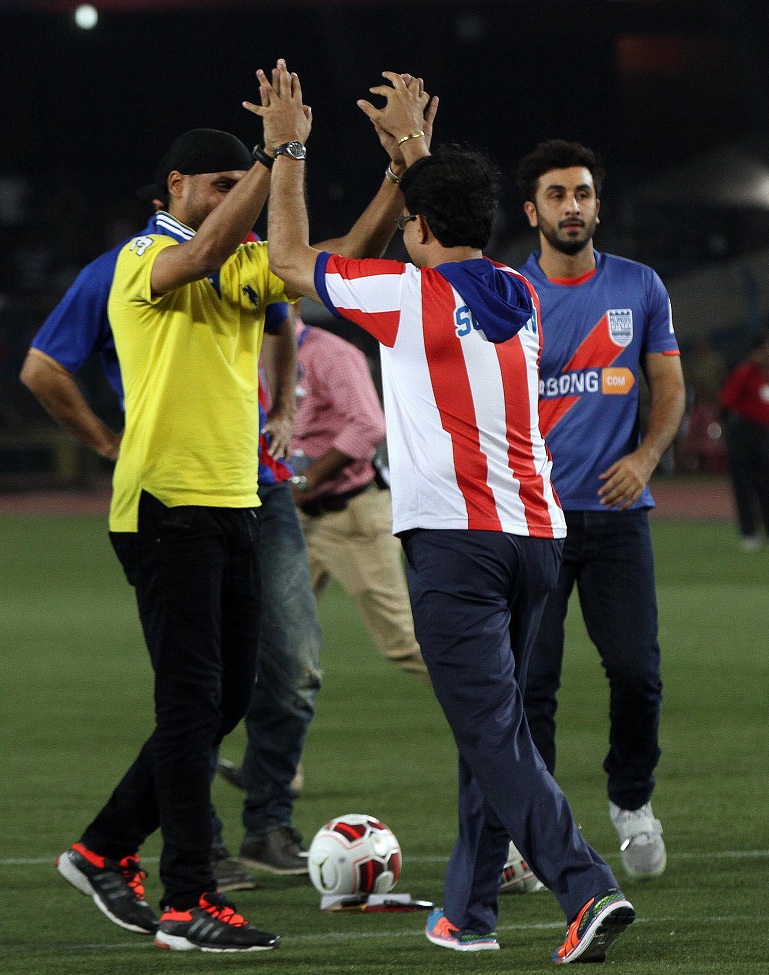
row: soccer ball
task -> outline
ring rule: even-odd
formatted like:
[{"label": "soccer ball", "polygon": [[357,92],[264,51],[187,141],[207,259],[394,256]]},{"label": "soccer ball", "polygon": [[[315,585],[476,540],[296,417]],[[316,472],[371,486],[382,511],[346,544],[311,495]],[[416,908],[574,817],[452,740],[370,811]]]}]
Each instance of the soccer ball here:
[{"label": "soccer ball", "polygon": [[402,858],[398,841],[390,829],[380,821],[368,815],[349,814],[332,820],[319,830],[312,841],[308,854],[309,875],[313,884],[320,893],[328,895],[383,894],[393,889],[400,874]]},{"label": "soccer ball", "polygon": [[513,843],[510,841],[507,859],[500,880],[499,893],[511,893],[522,894],[539,892],[545,889],[544,885],[540,882]]}]

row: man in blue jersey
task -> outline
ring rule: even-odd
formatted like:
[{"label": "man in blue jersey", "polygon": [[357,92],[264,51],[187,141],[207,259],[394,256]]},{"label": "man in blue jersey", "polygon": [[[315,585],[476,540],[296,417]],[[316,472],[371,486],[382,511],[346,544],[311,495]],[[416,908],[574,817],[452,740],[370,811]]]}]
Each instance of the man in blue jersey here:
[{"label": "man in blue jersey", "polygon": [[[265,327],[265,353],[272,361],[275,386],[269,417],[260,401],[260,445],[259,496],[262,503],[263,534],[259,550],[263,595],[258,678],[247,720],[251,759],[247,773],[247,797],[243,815],[249,844],[257,849],[260,868],[283,874],[307,873],[306,861],[292,817],[295,794],[291,789],[320,684],[319,655],[322,637],[312,590],[305,546],[290,487],[291,470],[282,460],[289,452],[295,407],[296,347],[293,319],[285,302],[267,308]],[[91,355],[97,355],[109,383],[123,407],[123,385],[107,312],[107,301],[121,244],[87,265],[34,337],[20,377],[58,423],[105,459],[117,459],[121,435],[108,427],[91,409],[74,378]],[[255,885],[250,875],[229,855],[222,840],[222,824],[212,807],[214,822],[213,868],[220,890],[252,889]],[[141,234],[158,233],[164,221],[163,211],[151,219]]]},{"label": "man in blue jersey", "polygon": [[[520,162],[518,176],[529,224],[539,232],[540,247],[519,270],[533,283],[542,304],[543,350],[540,366],[540,422],[553,458],[553,481],[566,515],[568,529],[558,587],[550,594],[529,668],[524,705],[533,738],[550,771],[556,767],[555,720],[564,649],[564,625],[570,593],[576,583],[586,627],[601,656],[610,686],[610,746],[605,762],[611,819],[620,837],[623,865],[631,877],[658,876],[666,866],[666,848],[650,804],[660,752],[658,734],[662,689],[654,567],[647,511],[654,503],[647,482],[680,426],[684,408],[684,384],[667,291],[654,271],[642,264],[598,252],[593,248],[604,171],[592,151],[576,143],[554,140],[540,144]],[[639,384],[642,371],[649,387],[650,407],[646,433],[639,434]]]}]

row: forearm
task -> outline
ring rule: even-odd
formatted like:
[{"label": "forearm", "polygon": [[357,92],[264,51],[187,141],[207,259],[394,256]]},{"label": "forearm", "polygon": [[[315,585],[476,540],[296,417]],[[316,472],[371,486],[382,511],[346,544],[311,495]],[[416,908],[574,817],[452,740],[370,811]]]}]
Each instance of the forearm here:
[{"label": "forearm", "polygon": [[646,431],[637,450],[646,460],[653,471],[659,463],[663,455],[673,441],[682,421],[684,410],[684,397],[672,392],[656,398],[650,409]]},{"label": "forearm", "polygon": [[118,455],[121,436],[107,426],[91,409],[72,376],[36,356],[28,354],[22,369],[20,378],[60,427],[71,433],[97,454],[114,461]]},{"label": "forearm", "polygon": [[[315,245],[317,249],[337,253],[345,257],[358,258],[379,257],[383,255],[394,234],[396,227],[395,220],[403,211],[404,200],[398,185],[386,177],[377,194],[353,226],[346,236]],[[407,166],[411,165],[419,159],[429,154],[429,149],[424,136],[404,141],[401,146]],[[405,170],[400,166],[390,170],[399,177]]]},{"label": "forearm", "polygon": [[270,171],[262,164],[255,164],[227,194],[224,200],[204,220],[193,238],[178,247],[168,248],[157,257],[152,272],[152,289],[154,294],[162,294],[216,272],[234,252],[253,227],[262,211],[270,191]]},{"label": "forearm", "polygon": [[334,479],[341,471],[356,459],[342,452],[335,448],[331,448],[323,455],[315,460],[303,473],[307,479],[308,484],[307,491],[314,491],[325,483]]},{"label": "forearm", "polygon": [[279,332],[274,335],[265,335],[263,349],[263,361],[272,399],[271,413],[278,413],[284,416],[289,416],[293,420],[296,410],[297,349],[294,331],[294,316],[292,311],[282,324]]},{"label": "forearm", "polygon": [[317,250],[327,251],[351,258],[359,258],[382,257],[393,236],[396,227],[395,220],[403,211],[403,198],[397,185],[385,178],[378,192],[347,234],[342,237],[333,239],[314,245]]},{"label": "forearm", "polygon": [[637,451],[648,461],[653,471],[674,439],[682,421],[685,408],[685,386],[679,358],[657,354],[647,357],[646,372],[651,398],[647,428]]},{"label": "forearm", "polygon": [[318,251],[309,245],[309,226],[305,194],[305,162],[278,156],[272,171],[272,186],[268,211],[268,241],[270,266],[273,272],[282,279],[291,295],[303,295],[319,300],[314,284],[314,268]]}]

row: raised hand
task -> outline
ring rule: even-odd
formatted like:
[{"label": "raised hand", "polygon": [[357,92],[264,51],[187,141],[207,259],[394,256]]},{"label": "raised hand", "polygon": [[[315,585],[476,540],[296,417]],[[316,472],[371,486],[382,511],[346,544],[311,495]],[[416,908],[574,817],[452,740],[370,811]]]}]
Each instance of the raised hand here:
[{"label": "raised hand", "polygon": [[264,125],[264,138],[265,146],[273,150],[279,145],[293,141],[306,142],[311,130],[312,118],[311,108],[303,104],[301,87],[298,75],[288,71],[285,60],[281,58],[277,62],[277,66],[271,71],[271,81],[262,69],[257,70],[256,75],[260,85],[261,106],[247,101],[242,102],[244,108],[262,118]]},{"label": "raised hand", "polygon": [[390,83],[372,87],[370,91],[385,98],[385,106],[379,109],[365,99],[360,100],[356,103],[372,122],[380,141],[396,165],[406,164],[402,147],[409,140],[404,137],[410,136],[423,142],[421,154],[425,148],[429,149],[439,102],[436,96],[431,98],[424,90],[423,79],[387,71],[382,74]]}]

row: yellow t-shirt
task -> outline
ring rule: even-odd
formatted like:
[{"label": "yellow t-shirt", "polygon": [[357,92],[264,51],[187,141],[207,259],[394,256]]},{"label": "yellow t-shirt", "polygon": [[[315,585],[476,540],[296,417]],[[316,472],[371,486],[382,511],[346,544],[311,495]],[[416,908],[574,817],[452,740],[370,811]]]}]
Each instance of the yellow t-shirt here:
[{"label": "yellow t-shirt", "polygon": [[149,279],[155,259],[164,248],[179,245],[171,236],[149,234],[129,241],[119,254],[108,306],[125,392],[125,430],[115,471],[109,525],[113,532],[136,532],[138,527],[138,499],[144,489],[168,506],[191,505],[240,508],[258,505],[257,489],[259,427],[258,404],[258,362],[267,304],[286,301],[283,282],[269,271],[265,242],[242,244],[216,274],[153,298]]}]

